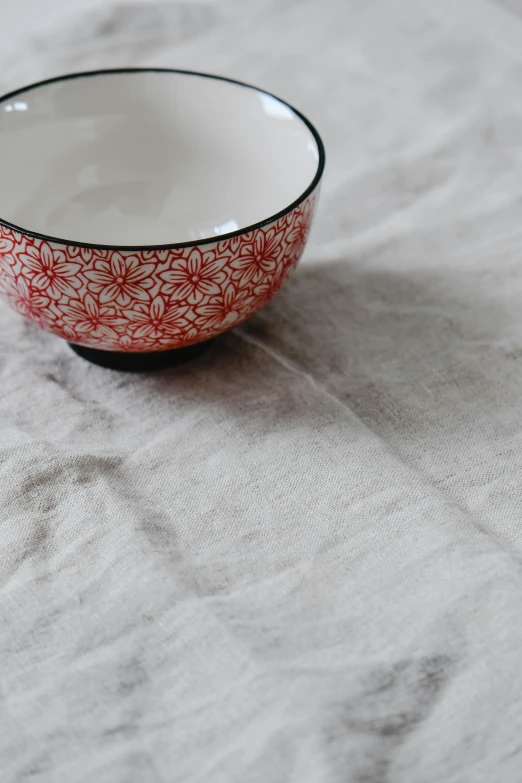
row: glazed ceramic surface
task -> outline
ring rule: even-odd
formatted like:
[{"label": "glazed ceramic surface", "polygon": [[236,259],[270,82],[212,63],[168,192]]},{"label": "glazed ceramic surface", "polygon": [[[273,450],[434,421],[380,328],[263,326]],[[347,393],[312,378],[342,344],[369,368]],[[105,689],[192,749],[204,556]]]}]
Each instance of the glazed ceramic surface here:
[{"label": "glazed ceramic surface", "polygon": [[3,173],[0,189],[0,289],[12,306],[36,324],[76,344],[108,350],[151,351],[185,346],[212,337],[249,317],[278,290],[303,253],[313,214],[325,155],[313,126],[285,103],[257,89],[223,79],[173,71],[117,71],[67,77],[25,89],[0,100],[0,163]]},{"label": "glazed ceramic surface", "polygon": [[33,231],[73,241],[105,245],[159,245],[207,238],[244,228],[279,212],[297,199],[314,179],[320,154],[312,131],[287,105],[263,92],[228,81],[180,72],[118,72],[58,81],[26,91],[0,104],[0,218]]}]

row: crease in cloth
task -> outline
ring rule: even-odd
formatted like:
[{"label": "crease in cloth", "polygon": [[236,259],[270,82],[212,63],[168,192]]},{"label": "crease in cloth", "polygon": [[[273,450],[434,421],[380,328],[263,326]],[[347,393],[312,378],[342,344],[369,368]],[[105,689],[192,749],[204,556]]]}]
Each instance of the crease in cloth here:
[{"label": "crease in cloth", "polygon": [[293,362],[276,350],[254,336],[245,334],[241,329],[233,332],[239,339],[257,348],[265,353],[291,373],[306,380],[318,393],[324,396],[339,406],[352,417],[377,441],[383,444],[387,452],[410,472],[416,475],[438,496],[442,498],[454,508],[458,509],[468,521],[470,525],[494,544],[498,549],[511,557],[513,561],[522,567],[522,555],[519,556],[517,552],[498,536],[479,522],[469,509],[431,481],[428,476],[409,463],[389,444],[374,431],[345,403],[316,380],[314,376],[300,368]]}]

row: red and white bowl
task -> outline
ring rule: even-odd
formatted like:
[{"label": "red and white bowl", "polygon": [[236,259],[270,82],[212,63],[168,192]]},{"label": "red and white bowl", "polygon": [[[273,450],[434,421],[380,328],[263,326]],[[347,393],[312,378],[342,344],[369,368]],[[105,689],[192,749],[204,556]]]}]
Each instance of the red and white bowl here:
[{"label": "red and white bowl", "polygon": [[268,93],[229,79],[182,71],[151,69],[124,69],[70,75],[35,84],[0,98],[0,292],[11,306],[35,324],[67,340],[80,353],[102,364],[133,367],[131,356],[143,367],[161,363],[170,351],[203,342],[246,320],[277,292],[299,260],[307,240],[324,166],[324,149],[317,131],[298,111]]}]

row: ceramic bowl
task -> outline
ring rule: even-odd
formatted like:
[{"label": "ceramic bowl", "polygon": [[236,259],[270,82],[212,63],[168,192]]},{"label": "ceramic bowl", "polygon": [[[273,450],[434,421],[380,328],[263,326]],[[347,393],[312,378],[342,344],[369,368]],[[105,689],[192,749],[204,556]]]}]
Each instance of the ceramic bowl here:
[{"label": "ceramic bowl", "polygon": [[69,75],[34,84],[0,98],[0,292],[10,305],[33,323],[68,341],[78,353],[102,364],[132,369],[164,363],[168,354],[208,340],[249,318],[277,292],[300,258],[308,236],[324,165],[324,149],[319,135],[307,119],[283,101],[259,89],[229,79],[185,71],[150,69],[122,69]]}]

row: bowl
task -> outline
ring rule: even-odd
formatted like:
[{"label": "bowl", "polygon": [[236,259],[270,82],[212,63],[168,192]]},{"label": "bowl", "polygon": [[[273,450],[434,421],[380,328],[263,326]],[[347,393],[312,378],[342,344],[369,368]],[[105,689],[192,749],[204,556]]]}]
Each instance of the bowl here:
[{"label": "bowl", "polygon": [[66,75],[25,87],[0,98],[0,293],[14,309],[36,325],[68,341],[77,353],[100,364],[125,369],[144,369],[183,360],[201,350],[212,338],[244,321],[271,299],[294,269],[304,249],[316,205],[325,157],[323,144],[312,124],[289,104],[262,90],[231,79],[193,72],[161,69],[117,69]]}]

